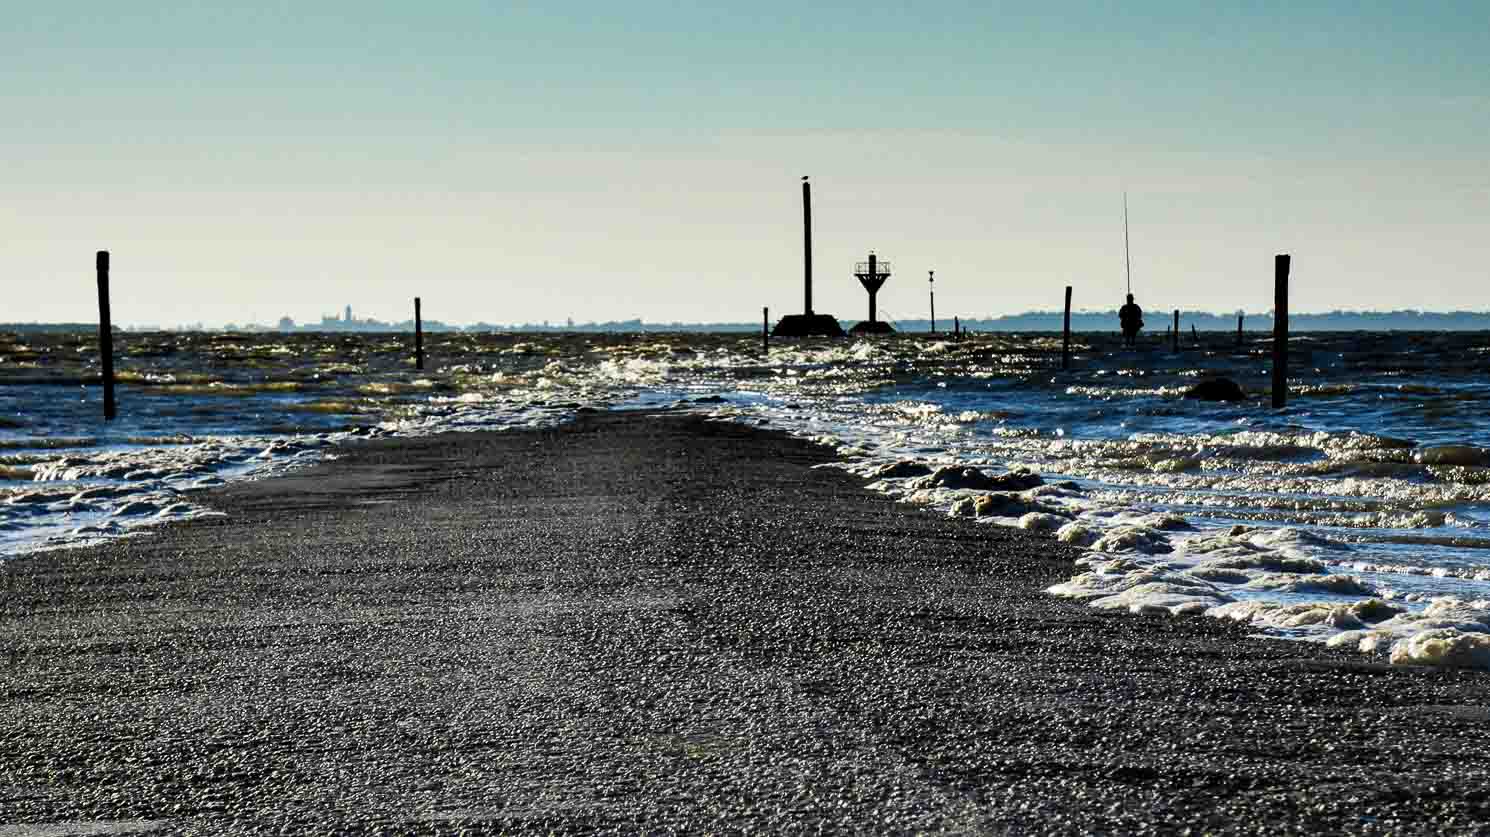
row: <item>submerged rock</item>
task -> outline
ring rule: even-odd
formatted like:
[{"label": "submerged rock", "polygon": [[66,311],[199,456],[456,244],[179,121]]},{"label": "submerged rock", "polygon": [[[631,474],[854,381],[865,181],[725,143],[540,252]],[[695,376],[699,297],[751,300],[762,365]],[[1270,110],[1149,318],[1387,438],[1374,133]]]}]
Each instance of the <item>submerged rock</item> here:
[{"label": "submerged rock", "polygon": [[1480,466],[1490,463],[1490,456],[1485,449],[1469,445],[1449,444],[1425,447],[1414,456],[1418,463],[1426,465],[1437,465]]},{"label": "submerged rock", "polygon": [[974,509],[977,517],[999,516],[1004,517],[1020,517],[1033,512],[1047,512],[1046,507],[1030,498],[1011,492],[994,492],[977,496],[974,500]]},{"label": "submerged rock", "polygon": [[1020,468],[991,478],[994,490],[1005,491],[1024,491],[1044,486],[1044,480],[1037,474],[1027,469]]},{"label": "submerged rock", "polygon": [[916,477],[932,474],[932,469],[926,464],[909,460],[904,460],[882,465],[869,472],[868,479],[892,479]]},{"label": "submerged rock", "polygon": [[1184,393],[1184,398],[1211,401],[1233,402],[1246,400],[1247,396],[1244,390],[1234,381],[1228,378],[1220,377],[1202,380]]},{"label": "submerged rock", "polygon": [[976,468],[957,466],[945,466],[913,483],[914,488],[935,488],[986,490],[992,488],[992,480],[988,475]]},{"label": "submerged rock", "polygon": [[1025,469],[1020,469],[995,476],[991,476],[977,468],[958,466],[945,466],[911,484],[913,488],[932,488],[965,489],[988,491],[1022,491],[1043,485],[1043,480],[1036,474]]},{"label": "submerged rock", "polygon": [[1383,621],[1404,612],[1404,609],[1390,604],[1378,598],[1371,598],[1357,602],[1350,606],[1351,613],[1362,622],[1371,623]]}]

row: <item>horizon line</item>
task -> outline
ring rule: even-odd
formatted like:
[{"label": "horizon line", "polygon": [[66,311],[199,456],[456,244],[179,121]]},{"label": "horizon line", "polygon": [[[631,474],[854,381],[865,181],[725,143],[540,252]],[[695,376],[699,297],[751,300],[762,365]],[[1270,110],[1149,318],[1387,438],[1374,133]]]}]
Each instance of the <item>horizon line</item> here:
[{"label": "horizon line", "polygon": [[[625,319],[578,321],[536,321],[497,323],[482,321],[458,323],[434,319],[422,320],[425,330],[463,331],[477,329],[520,331],[531,330],[557,331],[594,330],[617,326],[657,327],[672,330],[686,330],[691,327],[744,331],[759,330],[761,323],[757,320],[648,320],[639,316]],[[290,318],[293,328],[283,328],[277,323],[181,323],[173,325],[154,323],[114,323],[115,330],[187,332],[197,331],[306,333],[323,332],[391,332],[414,329],[414,319],[387,321],[370,318],[361,320],[299,323]],[[1484,330],[1490,330],[1490,310],[1451,309],[1447,310],[1421,309],[1336,309],[1328,311],[1289,312],[1290,319],[1345,319],[1418,318],[1433,319],[1456,318],[1485,319]],[[1239,314],[1245,319],[1271,319],[1274,311],[1218,311],[1177,309],[1154,309],[1147,314],[1164,317],[1166,330],[1171,311],[1178,310],[1182,317],[1229,321]],[[1020,319],[1061,318],[1065,313],[1059,309],[1036,309],[1016,313],[978,316],[947,315],[936,320],[951,325],[954,316],[966,323],[996,323]],[[97,321],[18,321],[0,323],[0,332],[45,330],[60,331],[98,328]],[[1115,316],[1115,309],[1073,309],[1072,317]],[[930,316],[886,318],[895,323],[930,324]]]}]

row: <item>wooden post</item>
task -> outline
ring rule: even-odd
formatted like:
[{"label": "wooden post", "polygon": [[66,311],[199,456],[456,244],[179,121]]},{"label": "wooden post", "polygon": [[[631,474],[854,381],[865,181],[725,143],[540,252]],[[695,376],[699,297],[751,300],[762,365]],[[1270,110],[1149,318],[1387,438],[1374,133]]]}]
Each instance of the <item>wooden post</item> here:
[{"label": "wooden post", "polygon": [[1243,328],[1243,324],[1244,316],[1243,312],[1239,312],[1237,320],[1237,346],[1240,347],[1244,345]]},{"label": "wooden post", "polygon": [[1275,256],[1275,295],[1274,318],[1272,396],[1272,406],[1277,409],[1286,406],[1288,350],[1288,280],[1291,258],[1289,254],[1280,254]]},{"label": "wooden post", "polygon": [[960,319],[958,316],[954,316],[954,339],[961,341]]},{"label": "wooden post", "polygon": [[1065,293],[1063,335],[1062,370],[1068,370],[1070,365],[1070,330],[1071,314],[1072,286],[1065,286]]},{"label": "wooden post", "polygon": [[1195,345],[1199,347],[1200,343],[1198,336],[1198,330],[1195,324],[1192,321],[1192,339]]},{"label": "wooden post", "polygon": [[421,370],[425,368],[422,331],[422,323],[421,300],[418,296],[414,298],[415,320],[415,339],[416,369]]},{"label": "wooden post", "polygon": [[803,219],[804,239],[804,314],[810,317],[814,314],[812,300],[812,246],[810,184],[804,175],[802,182]]},{"label": "wooden post", "polygon": [[769,307],[763,307],[763,318],[762,341],[763,351],[769,354]]},{"label": "wooden post", "polygon": [[1171,333],[1172,339],[1172,350],[1177,353],[1179,350],[1179,328],[1180,312],[1176,308],[1173,313],[1173,328]]},{"label": "wooden post", "polygon": [[115,385],[113,361],[112,333],[109,284],[110,256],[109,251],[98,251],[96,257],[96,265],[99,307],[99,330],[101,377],[104,399],[104,416],[107,421],[115,420],[116,415]]}]

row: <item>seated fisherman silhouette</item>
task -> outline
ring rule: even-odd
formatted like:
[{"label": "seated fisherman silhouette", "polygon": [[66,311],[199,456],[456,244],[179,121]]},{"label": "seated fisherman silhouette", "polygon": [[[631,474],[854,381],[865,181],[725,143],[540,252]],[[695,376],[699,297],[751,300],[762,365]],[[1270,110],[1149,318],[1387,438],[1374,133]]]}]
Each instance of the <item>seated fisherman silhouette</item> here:
[{"label": "seated fisherman silhouette", "polygon": [[1128,302],[1119,309],[1120,324],[1124,337],[1124,345],[1129,346],[1135,346],[1137,333],[1143,327],[1142,310],[1139,306],[1135,304],[1133,294],[1129,293],[1126,298]]}]

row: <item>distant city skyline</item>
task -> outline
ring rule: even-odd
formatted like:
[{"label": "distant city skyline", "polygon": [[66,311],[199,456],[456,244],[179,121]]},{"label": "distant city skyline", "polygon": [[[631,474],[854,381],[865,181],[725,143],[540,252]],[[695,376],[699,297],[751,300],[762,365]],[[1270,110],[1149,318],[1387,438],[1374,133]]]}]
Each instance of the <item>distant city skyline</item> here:
[{"label": "distant city skyline", "polygon": [[1122,193],[1130,196],[1134,291],[1145,306],[1222,311],[1270,307],[1272,255],[1293,254],[1293,309],[1490,309],[1490,28],[1483,3],[1261,5],[1227,8],[1154,0],[1123,4],[945,4],[852,10],[774,1],[745,6],[581,3],[561,8],[458,1],[410,7],[351,3],[132,6],[85,0],[10,8],[0,38],[7,200],[0,203],[0,281],[8,292],[0,320],[92,320],[92,252],[111,250],[117,322],[273,322],[283,315],[317,316],[349,299],[375,319],[405,319],[417,294],[432,319],[526,323],[547,320],[748,321],[767,305],[776,317],[801,307],[800,175],[814,176],[816,307],[850,320],[864,308],[851,266],[872,248],[898,266],[878,301],[888,317],[924,316],[927,271],[936,270],[938,312],[983,315],[1056,307],[1068,283],[1080,308],[1116,308],[1123,292]]}]

